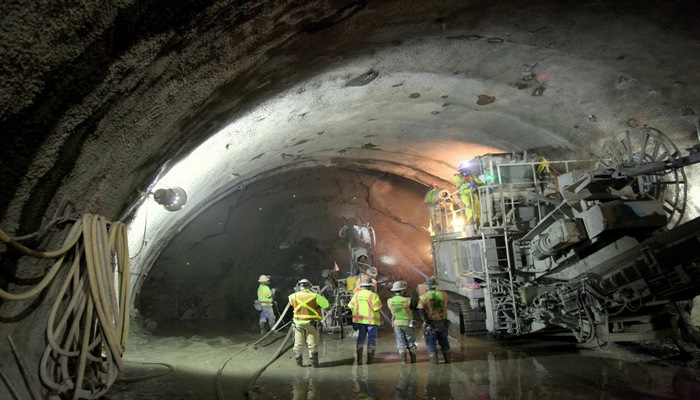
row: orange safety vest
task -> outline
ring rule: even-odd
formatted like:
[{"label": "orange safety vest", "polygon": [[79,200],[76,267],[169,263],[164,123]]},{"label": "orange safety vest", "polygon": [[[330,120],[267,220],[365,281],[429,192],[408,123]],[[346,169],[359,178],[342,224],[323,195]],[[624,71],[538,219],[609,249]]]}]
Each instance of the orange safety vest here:
[{"label": "orange safety vest", "polygon": [[439,290],[431,290],[419,297],[418,304],[418,308],[422,308],[425,310],[428,317],[431,321],[443,320],[447,319],[447,308],[448,298],[447,294]]},{"label": "orange safety vest", "polygon": [[380,316],[379,311],[382,307],[381,300],[377,294],[367,289],[363,289],[355,293],[348,306],[353,312],[353,323],[372,325],[380,326]]},{"label": "orange safety vest", "polygon": [[312,292],[310,290],[300,291],[289,296],[289,301],[293,308],[294,318],[296,320],[312,320],[319,321],[322,319],[321,312],[321,308],[317,302],[317,294]]}]

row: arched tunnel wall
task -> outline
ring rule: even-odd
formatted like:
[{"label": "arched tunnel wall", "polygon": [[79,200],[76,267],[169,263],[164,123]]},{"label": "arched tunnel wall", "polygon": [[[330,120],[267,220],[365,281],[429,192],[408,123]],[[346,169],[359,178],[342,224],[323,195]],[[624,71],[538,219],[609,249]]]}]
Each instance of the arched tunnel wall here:
[{"label": "arched tunnel wall", "polygon": [[[432,178],[446,182],[463,156],[481,153],[485,145],[506,151],[538,148],[551,158],[597,158],[602,141],[620,133],[649,125],[668,133],[682,150],[697,143],[700,90],[699,1],[452,1],[383,1],[301,0],[273,1],[201,0],[197,1],[127,0],[119,2],[0,2],[0,133],[0,227],[15,237],[46,228],[47,235],[23,242],[32,248],[51,249],[61,245],[67,226],[47,227],[62,204],[71,218],[90,212],[131,223],[139,207],[153,200],[145,193],[157,187],[178,162],[221,129],[244,120],[208,158],[220,163],[193,178],[190,205],[179,214],[157,210],[166,221],[131,248],[135,273],[147,281],[138,297],[142,311],[156,319],[233,317],[249,306],[256,275],[265,272],[287,278],[291,269],[311,276],[335,260],[343,267],[344,247],[336,232],[346,223],[369,222],[378,230],[379,252],[397,260],[394,265],[381,258],[380,272],[388,282],[402,274],[414,285],[421,274],[402,269],[412,265],[424,273],[430,266],[421,196]],[[56,284],[24,303],[0,301],[0,339],[12,334],[26,359],[35,367],[44,349],[46,316],[58,290]],[[0,244],[0,288],[21,292],[36,284],[50,267],[50,261],[26,258]],[[291,192],[314,193],[306,178],[317,181],[324,192],[307,200],[322,207],[320,213],[290,201]],[[689,169],[689,218],[699,215],[697,167]],[[365,194],[355,207],[340,195],[351,187]],[[235,223],[242,219],[274,228],[246,231]],[[245,189],[227,195],[205,212],[212,198],[244,183]],[[8,346],[0,346],[0,361],[13,359]],[[152,272],[142,270],[164,249]],[[230,282],[242,288],[229,292],[223,287]],[[202,214],[185,225],[189,212]],[[11,377],[18,382],[21,374],[12,368]],[[293,171],[313,165],[319,169]],[[253,206],[264,201],[262,212]]]}]

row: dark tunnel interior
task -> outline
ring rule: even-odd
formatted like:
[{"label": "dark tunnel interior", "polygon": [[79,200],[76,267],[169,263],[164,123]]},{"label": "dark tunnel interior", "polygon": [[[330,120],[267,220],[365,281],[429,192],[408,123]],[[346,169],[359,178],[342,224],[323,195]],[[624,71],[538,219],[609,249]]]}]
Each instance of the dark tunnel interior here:
[{"label": "dark tunnel interior", "polygon": [[298,279],[306,278],[316,285],[322,285],[321,272],[339,265],[338,277],[350,276],[350,256],[347,240],[338,234],[343,226],[371,224],[376,234],[380,291],[387,297],[392,281],[403,279],[415,286],[432,272],[427,211],[423,203],[426,187],[408,179],[378,171],[325,168],[294,171],[255,183],[231,194],[208,207],[180,231],[167,246],[145,278],[136,305],[144,318],[156,321],[181,320],[221,320],[244,319],[257,328],[257,316],[250,305],[256,294],[258,275],[265,274],[272,276],[272,286],[282,293],[291,294]]},{"label": "dark tunnel interior", "polygon": [[[510,399],[690,399],[700,392],[700,265],[696,229],[700,224],[700,166],[672,163],[700,152],[700,2],[693,0],[518,0],[505,2],[428,0],[125,0],[111,1],[0,1],[0,399],[297,399]],[[375,365],[357,363],[356,332],[344,313],[345,326],[320,333],[320,369],[304,353],[302,369],[295,363],[290,316],[280,317],[301,278],[327,289],[327,271],[348,279],[357,260],[343,228],[373,231],[371,263],[378,270],[376,291],[382,304]],[[426,345],[424,322],[416,322],[417,363],[403,366],[388,306],[394,282],[403,280],[416,298],[430,275],[438,275],[450,296],[447,308],[453,362],[433,364]],[[466,212],[460,165],[486,155],[513,165],[543,158],[554,169],[543,177],[529,164],[533,186],[510,182],[511,204],[484,201],[481,214],[490,219],[474,234],[480,215],[461,221],[456,211]],[[254,308],[260,274],[269,276],[280,328],[261,339],[260,312]],[[453,225],[434,223],[435,206],[424,197],[432,184],[451,192],[445,214]],[[586,166],[562,178],[560,160]],[[584,186],[579,178],[609,161],[614,171],[597,169]],[[624,140],[641,132],[643,151]],[[507,197],[473,182],[483,196]],[[624,215],[596,225],[606,212]],[[656,167],[634,176],[637,165]],[[435,228],[452,228],[437,240]]]}]

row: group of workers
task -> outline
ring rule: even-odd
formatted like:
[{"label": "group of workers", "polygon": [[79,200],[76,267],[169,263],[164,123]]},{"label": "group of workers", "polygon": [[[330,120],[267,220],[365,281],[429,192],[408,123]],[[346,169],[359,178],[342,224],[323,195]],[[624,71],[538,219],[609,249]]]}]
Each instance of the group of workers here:
[{"label": "group of workers", "polygon": [[[386,304],[392,316],[392,325],[402,365],[407,365],[409,358],[411,363],[416,363],[417,349],[415,333],[416,323],[413,311],[417,311],[423,323],[423,330],[427,350],[431,363],[438,364],[438,344],[442,352],[445,364],[451,362],[450,346],[448,341],[447,294],[438,288],[434,277],[428,277],[424,283],[426,291],[416,300],[409,294],[407,283],[402,280],[394,282],[391,288],[393,296],[387,300]],[[322,315],[322,310],[329,308],[329,301],[322,295],[313,291],[311,282],[305,278],[297,282],[296,292],[287,297],[293,312],[294,345],[293,349],[295,361],[298,366],[303,366],[303,353],[306,347],[309,352],[309,357],[314,368],[319,367],[319,357],[318,353]],[[374,364],[378,330],[381,324],[380,310],[384,307],[376,289],[376,269],[367,271],[347,306],[349,315],[352,315],[353,328],[358,331],[356,347],[356,363],[362,365],[365,343],[367,348],[366,364]],[[269,323],[271,330],[275,322],[275,317],[272,309],[274,290],[269,288],[270,278],[264,274],[259,277],[258,300],[262,308],[260,314],[261,333],[266,332],[265,324]]]}]

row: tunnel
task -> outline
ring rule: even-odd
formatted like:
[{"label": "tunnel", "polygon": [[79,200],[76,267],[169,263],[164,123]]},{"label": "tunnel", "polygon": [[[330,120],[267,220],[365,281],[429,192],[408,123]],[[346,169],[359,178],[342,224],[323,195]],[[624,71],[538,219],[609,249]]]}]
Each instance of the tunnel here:
[{"label": "tunnel", "polygon": [[[343,227],[372,227],[374,264],[378,270],[376,293],[386,302],[394,281],[403,280],[413,289],[434,273],[430,215],[423,198],[432,185],[454,188],[453,176],[462,162],[486,154],[532,153],[554,160],[596,161],[603,155],[607,141],[623,133],[651,129],[668,137],[684,155],[700,141],[700,30],[700,4],[689,0],[482,1],[200,0],[185,2],[123,0],[119,2],[3,2],[0,41],[0,132],[0,230],[0,289],[7,293],[29,292],[54,272],[54,261],[20,252],[9,240],[44,254],[60,248],[77,224],[101,223],[121,229],[128,279],[120,304],[129,303],[122,346],[124,362],[98,397],[108,399],[166,398],[171,399],[367,399],[694,398],[700,381],[697,362],[681,356],[669,338],[583,350],[570,340],[556,337],[504,340],[452,331],[453,364],[431,366],[420,334],[417,366],[401,367],[389,316],[383,314],[376,365],[354,365],[354,338],[321,334],[320,369],[296,367],[281,329],[261,345],[255,301],[259,275],[269,275],[279,317],[300,278],[322,287],[326,270],[348,277],[354,261]],[[70,387],[75,376],[51,386],[42,383],[52,305],[68,303],[61,284],[72,285],[67,265],[33,295],[20,299],[0,297],[0,399],[96,398]],[[698,166],[688,165],[684,176],[688,194],[681,223],[700,217]],[[159,199],[156,193],[179,194],[178,205]],[[256,375],[279,348],[281,356]],[[91,346],[93,359],[106,354]]]}]

